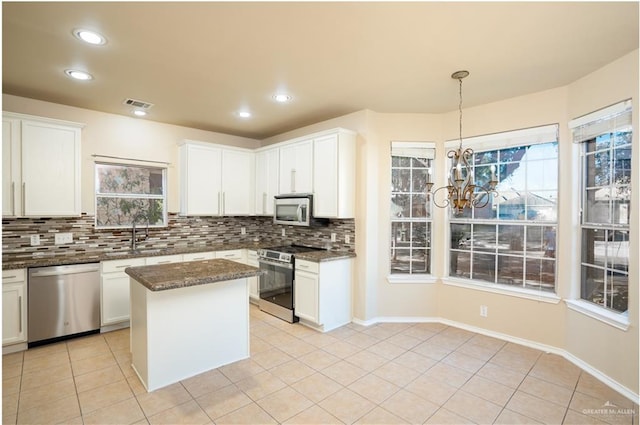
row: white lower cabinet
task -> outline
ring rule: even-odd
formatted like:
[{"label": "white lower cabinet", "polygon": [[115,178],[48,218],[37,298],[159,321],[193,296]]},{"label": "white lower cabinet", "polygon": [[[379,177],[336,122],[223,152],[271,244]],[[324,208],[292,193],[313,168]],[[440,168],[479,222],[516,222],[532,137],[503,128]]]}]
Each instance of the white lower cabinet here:
[{"label": "white lower cabinet", "polygon": [[183,260],[184,262],[195,261],[199,261],[213,259],[215,258],[216,253],[212,251],[208,252],[191,253],[183,254]]},{"label": "white lower cabinet", "polygon": [[129,320],[130,310],[130,289],[129,276],[123,271],[128,267],[142,266],[146,264],[144,258],[135,258],[133,259],[128,259],[108,261],[101,262],[101,289],[100,293],[101,303],[101,326],[108,326],[124,322]]},{"label": "white lower cabinet", "polygon": [[246,257],[246,250],[242,249],[233,250],[217,251],[215,259],[225,259],[238,262],[245,263]]},{"label": "white lower cabinet", "polygon": [[[249,292],[250,300],[256,303],[259,302],[259,276],[248,278],[249,284]],[[255,267],[259,267],[257,251],[253,250],[247,250],[247,259],[246,264]]]},{"label": "white lower cabinet", "polygon": [[352,318],[351,306],[352,294],[351,288],[352,274],[352,259],[337,260],[317,263],[297,259],[295,268],[294,295],[295,315],[300,318],[301,322],[325,332],[350,323]]},{"label": "white lower cabinet", "polygon": [[27,342],[27,288],[26,269],[17,269],[15,270],[5,270],[2,274],[2,285],[3,289],[2,298],[2,338],[3,346]]}]

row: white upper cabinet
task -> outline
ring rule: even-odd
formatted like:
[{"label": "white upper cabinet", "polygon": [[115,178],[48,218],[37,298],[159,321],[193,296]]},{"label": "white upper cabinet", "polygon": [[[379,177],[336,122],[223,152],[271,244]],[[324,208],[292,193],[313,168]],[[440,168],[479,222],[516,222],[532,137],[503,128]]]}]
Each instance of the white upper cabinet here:
[{"label": "white upper cabinet", "polygon": [[185,144],[180,147],[180,157],[181,195],[180,211],[181,215],[221,215],[222,174],[220,167],[222,159],[222,152],[220,148],[191,144]]},{"label": "white upper cabinet", "polygon": [[279,173],[279,155],[280,153],[278,148],[270,148],[272,149],[263,150],[256,152],[255,194],[255,213],[258,215],[273,215],[274,211],[274,196],[279,193],[278,183]]},{"label": "white upper cabinet", "polygon": [[7,215],[40,217],[47,216],[77,216],[81,214],[80,193],[80,152],[81,128],[80,124],[16,114],[4,113],[3,118],[3,214]]},{"label": "white upper cabinet", "polygon": [[280,146],[279,187],[279,194],[300,193],[313,193],[313,139],[308,139]]},{"label": "white upper cabinet", "polygon": [[254,164],[255,154],[250,151],[231,150],[223,149],[222,154],[222,214],[232,216],[253,214],[254,210],[253,206],[255,185],[254,184],[255,168]]},{"label": "white upper cabinet", "polygon": [[199,215],[208,216],[231,215],[248,215],[253,213],[254,183],[254,156],[253,152],[246,150],[224,148],[214,145],[209,145],[194,143],[185,143],[180,147],[181,203],[180,214],[185,215]]},{"label": "white upper cabinet", "polygon": [[320,136],[314,138],[313,168],[314,172],[313,178],[314,184],[314,216],[325,218],[355,218],[355,192],[356,140],[355,133],[342,129],[333,133]]}]

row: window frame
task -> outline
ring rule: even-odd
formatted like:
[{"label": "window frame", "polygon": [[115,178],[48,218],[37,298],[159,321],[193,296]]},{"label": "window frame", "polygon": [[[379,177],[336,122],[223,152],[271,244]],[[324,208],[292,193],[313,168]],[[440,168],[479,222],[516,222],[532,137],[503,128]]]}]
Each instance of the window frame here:
[{"label": "window frame", "polygon": [[[554,143],[557,149],[556,164],[558,168],[558,177],[555,184],[556,211],[554,220],[514,219],[501,219],[498,214],[493,218],[474,217],[474,213],[469,217],[456,217],[450,207],[447,216],[447,262],[444,282],[448,284],[547,302],[557,303],[561,300],[558,294],[558,264],[557,257],[553,256],[553,288],[545,291],[542,286],[543,281],[539,280],[535,288],[527,287],[527,261],[542,261],[546,258],[530,254],[525,247],[519,256],[508,252],[501,253],[499,248],[500,238],[500,228],[504,226],[517,226],[522,227],[521,233],[525,236],[522,241],[523,247],[527,242],[528,228],[540,227],[544,239],[545,228],[552,227],[555,232],[555,248],[557,252],[557,241],[559,222],[558,218],[559,170],[560,157],[559,146],[559,124],[550,124],[519,130],[515,130],[464,139],[462,145],[474,149],[473,163],[475,167],[475,154],[491,151],[499,151],[512,148]],[[495,233],[495,250],[486,253],[494,256],[494,271],[498,269],[502,257],[516,257],[521,260],[522,268],[522,280],[518,286],[499,282],[499,277],[497,273],[493,275],[493,281],[474,279],[472,274],[469,278],[453,275],[451,270],[452,253],[467,252],[471,259],[474,253],[484,253],[484,251],[464,250],[459,251],[452,247],[452,230],[455,224],[467,225],[471,228],[475,225],[490,225],[494,227]],[[447,149],[454,148],[459,144],[459,140],[453,140],[445,143]],[[538,190],[530,190],[530,192],[545,191],[550,189],[543,188]],[[492,201],[484,208],[492,208]],[[497,160],[496,165],[502,164],[502,160]]]},{"label": "window frame", "polygon": [[[606,290],[608,286],[609,272],[621,272],[614,266],[609,266],[608,255],[605,255],[605,263],[599,266],[595,260],[596,253],[592,253],[594,260],[590,262],[585,261],[584,235],[586,231],[603,231],[605,235],[609,232],[626,232],[628,236],[627,242],[630,246],[630,222],[627,214],[627,224],[613,221],[611,201],[607,208],[609,212],[609,223],[603,223],[589,220],[588,213],[588,190],[597,187],[612,189],[615,185],[610,174],[606,185],[598,186],[589,186],[588,179],[589,166],[588,160],[599,153],[606,152],[610,155],[619,147],[629,147],[631,157],[633,148],[632,107],[632,100],[628,99],[577,118],[569,122],[573,143],[579,145],[580,157],[580,180],[579,231],[576,238],[582,247],[576,272],[579,277],[577,281],[577,297],[566,301],[569,308],[599,320],[617,328],[625,330],[629,327],[628,314],[628,300],[626,311],[619,311],[610,306],[603,305],[587,298],[584,293],[586,283],[585,271],[590,270],[601,270],[604,277],[603,283],[604,297],[606,303]],[[595,149],[589,152],[589,145],[604,134],[630,132],[630,142],[618,146],[610,137],[606,149]],[[627,291],[631,283],[629,267],[630,256],[627,252],[627,269],[625,273],[627,282]],[[633,178],[630,178],[627,186],[629,190],[629,206],[631,201]],[[614,166],[608,163],[610,173]],[[633,177],[633,171],[630,165],[629,171]],[[607,248],[604,253],[609,253]],[[615,160],[609,159],[610,163]]]},{"label": "window frame", "polygon": [[[94,207],[95,209],[94,226],[96,230],[132,229],[134,224],[139,227],[160,228],[166,228],[168,225],[168,198],[167,194],[168,182],[168,167],[164,166],[150,165],[136,163],[118,162],[94,161]],[[141,169],[148,169],[158,171],[162,174],[161,182],[162,194],[147,194],[128,192],[100,192],[100,179],[99,170],[101,166],[121,167]],[[99,199],[118,199],[131,200],[135,199],[152,200],[156,200],[160,201],[162,209],[161,217],[162,219],[161,223],[153,224],[142,221],[135,220],[139,212],[134,218],[135,222],[119,225],[100,225],[98,222],[98,208]]]},{"label": "window frame", "polygon": [[[411,216],[396,220],[390,212],[389,223],[388,255],[389,265],[387,279],[390,283],[435,283],[436,279],[433,274],[432,238],[433,240],[433,209],[432,200],[428,198],[424,190],[426,210],[424,217],[413,217],[413,208],[410,208]],[[424,250],[425,260],[428,264],[428,272],[416,272],[412,270],[414,249],[413,244],[412,231],[410,230],[409,260],[410,268],[409,273],[401,273],[393,270],[392,257],[395,249],[393,229],[395,223],[409,223],[412,230],[414,223],[425,224],[426,236]],[[433,169],[435,165],[436,146],[434,142],[408,141],[390,141],[390,170],[389,181],[393,187],[394,170],[410,170],[410,191],[394,191],[391,186],[388,199],[390,207],[394,198],[399,194],[404,194],[410,198],[412,204],[414,195],[421,193],[413,190],[413,172],[414,168],[411,161],[409,167],[394,166],[394,156],[405,156],[403,155],[394,155],[394,153],[406,154],[406,158],[423,158],[428,160],[429,164],[425,168],[427,172],[426,181],[433,181]],[[425,154],[420,155],[421,151]]]}]

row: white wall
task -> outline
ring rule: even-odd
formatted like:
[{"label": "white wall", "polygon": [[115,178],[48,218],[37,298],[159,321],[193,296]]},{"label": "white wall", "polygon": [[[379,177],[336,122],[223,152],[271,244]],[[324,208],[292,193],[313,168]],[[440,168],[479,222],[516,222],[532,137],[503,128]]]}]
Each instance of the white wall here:
[{"label": "white wall", "polygon": [[252,139],[161,123],[148,120],[100,112],[26,98],[3,94],[2,99],[2,110],[81,123],[85,125],[82,131],[81,160],[82,164],[81,175],[82,186],[81,190],[82,212],[93,214],[95,209],[94,200],[94,159],[91,155],[96,154],[166,162],[170,163],[168,170],[168,212],[179,212],[179,167],[177,142],[188,139],[247,148],[258,148],[261,142]]}]

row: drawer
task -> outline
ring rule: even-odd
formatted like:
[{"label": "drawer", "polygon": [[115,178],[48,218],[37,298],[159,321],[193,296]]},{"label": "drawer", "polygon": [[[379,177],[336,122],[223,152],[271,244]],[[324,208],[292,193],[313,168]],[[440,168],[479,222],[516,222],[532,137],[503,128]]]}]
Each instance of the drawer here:
[{"label": "drawer", "polygon": [[2,275],[2,283],[9,283],[22,282],[26,281],[26,269],[16,269],[14,270],[3,270]]},{"label": "drawer", "polygon": [[240,249],[238,250],[234,250],[218,251],[216,254],[216,258],[222,259],[226,259],[234,261],[243,261],[244,259],[243,251],[244,250]]},{"label": "drawer", "polygon": [[146,263],[144,258],[132,258],[130,259],[115,260],[109,261],[105,261],[101,262],[101,273],[123,272],[127,267],[144,266]]},{"label": "drawer", "polygon": [[302,260],[296,260],[295,263],[295,269],[298,270],[304,271],[317,274],[319,273],[319,263]]},{"label": "drawer", "polygon": [[148,257],[146,259],[146,265],[152,265],[165,264],[181,262],[183,261],[183,255],[166,255],[168,256]]},{"label": "drawer", "polygon": [[193,253],[183,254],[183,261],[197,261],[213,259],[215,258],[215,252],[203,252],[199,253]]}]

